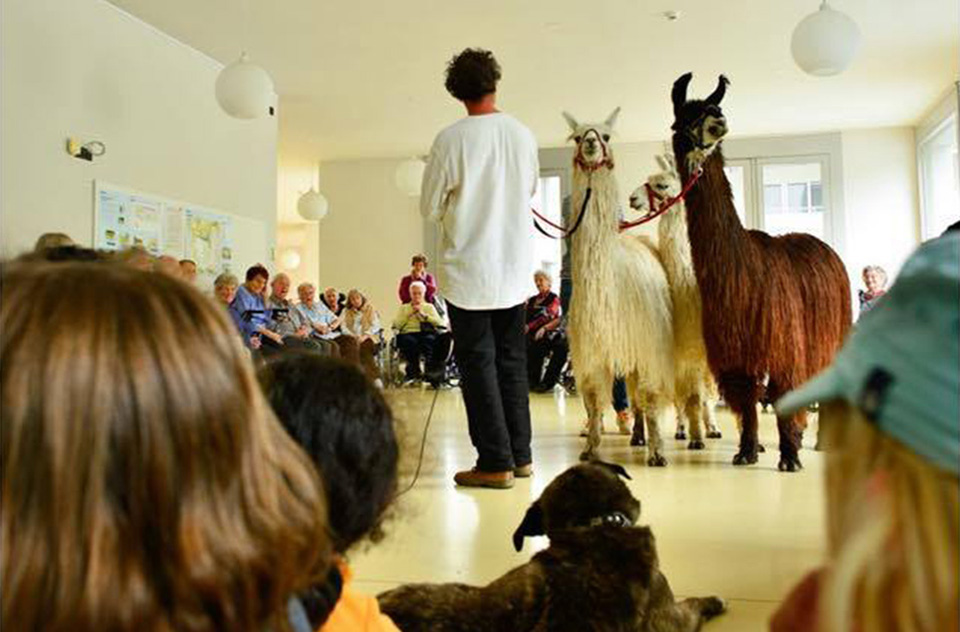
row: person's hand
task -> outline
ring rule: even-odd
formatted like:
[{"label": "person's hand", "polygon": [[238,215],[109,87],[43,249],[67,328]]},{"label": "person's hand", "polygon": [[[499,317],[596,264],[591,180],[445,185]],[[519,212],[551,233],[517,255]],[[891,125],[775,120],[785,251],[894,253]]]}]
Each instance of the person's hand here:
[{"label": "person's hand", "polygon": [[259,335],[254,335],[250,337],[250,345],[251,349],[257,350],[261,348],[262,342],[261,344],[261,339]]},{"label": "person's hand", "polygon": [[543,328],[539,328],[534,334],[535,340],[541,340],[544,336],[546,332],[547,331]]},{"label": "person's hand", "polygon": [[329,333],[330,329],[327,325],[321,323],[315,325],[316,330],[322,335],[325,335]]},{"label": "person's hand", "polygon": [[416,305],[412,303],[411,304],[411,308],[415,314],[420,314],[422,305]]},{"label": "person's hand", "polygon": [[268,336],[272,340],[278,344],[283,346],[283,339],[280,335],[275,332],[269,330],[265,330],[260,333]]},{"label": "person's hand", "polygon": [[296,331],[296,336],[300,338],[307,338],[309,334],[309,329],[305,326],[303,327],[302,327]]}]

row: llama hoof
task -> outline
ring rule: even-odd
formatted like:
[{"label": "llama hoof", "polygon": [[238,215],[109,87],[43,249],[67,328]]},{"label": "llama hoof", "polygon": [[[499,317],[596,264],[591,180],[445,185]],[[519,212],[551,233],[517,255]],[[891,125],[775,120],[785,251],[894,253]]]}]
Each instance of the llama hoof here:
[{"label": "llama hoof", "polygon": [[758,456],[756,452],[749,452],[741,450],[733,459],[733,465],[737,466],[757,464]]},{"label": "llama hoof", "polygon": [[701,615],[708,620],[725,612],[727,608],[726,602],[722,599],[715,596],[702,599]]},{"label": "llama hoof", "polygon": [[706,436],[710,439],[721,439],[722,435],[721,431],[717,430],[712,430],[707,432]]},{"label": "llama hoof", "polygon": [[695,440],[690,441],[687,446],[689,450],[701,450],[705,449],[705,443],[701,440]]},{"label": "llama hoof", "polygon": [[675,435],[675,440],[682,441],[682,440],[686,440],[687,438],[686,432],[683,430],[678,430]]},{"label": "llama hoof", "polygon": [[798,456],[794,455],[795,456],[782,456],[778,464],[779,471],[784,472],[795,472],[800,471],[803,467]]},{"label": "llama hoof", "polygon": [[647,462],[648,466],[655,467],[665,467],[667,464],[667,460],[660,453],[656,453],[648,458]]},{"label": "llama hoof", "polygon": [[646,440],[642,437],[632,436],[630,443],[631,446],[637,446],[641,447],[646,446]]},{"label": "llama hoof", "polygon": [[758,444],[757,448],[757,452],[760,453],[765,453],[765,448],[762,444]]}]

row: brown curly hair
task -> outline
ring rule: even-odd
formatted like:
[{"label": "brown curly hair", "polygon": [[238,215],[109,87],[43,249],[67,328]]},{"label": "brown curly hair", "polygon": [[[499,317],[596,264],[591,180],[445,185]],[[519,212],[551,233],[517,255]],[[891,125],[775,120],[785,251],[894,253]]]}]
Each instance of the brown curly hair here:
[{"label": "brown curly hair", "polygon": [[501,67],[491,52],[486,50],[468,48],[452,58],[447,65],[445,87],[452,96],[462,102],[478,101],[488,94],[496,92],[497,84],[501,77]]}]

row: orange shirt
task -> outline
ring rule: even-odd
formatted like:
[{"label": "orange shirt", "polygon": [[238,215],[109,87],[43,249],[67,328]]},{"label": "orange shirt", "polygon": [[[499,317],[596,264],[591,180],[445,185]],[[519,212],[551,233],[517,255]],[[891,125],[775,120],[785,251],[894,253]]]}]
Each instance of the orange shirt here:
[{"label": "orange shirt", "polygon": [[383,632],[401,632],[389,617],[381,613],[376,598],[358,593],[351,586],[352,574],[348,566],[341,560],[338,564],[343,580],[343,587],[341,595],[333,611],[318,632],[347,632],[360,631]]}]

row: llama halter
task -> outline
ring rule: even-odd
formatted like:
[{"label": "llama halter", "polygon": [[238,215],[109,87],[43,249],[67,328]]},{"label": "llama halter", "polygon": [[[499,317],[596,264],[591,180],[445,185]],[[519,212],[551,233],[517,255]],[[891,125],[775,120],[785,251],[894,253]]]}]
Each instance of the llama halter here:
[{"label": "llama halter", "polygon": [[[644,186],[647,192],[649,206],[651,210],[645,215],[639,219],[632,222],[620,222],[619,231],[623,231],[649,222],[665,213],[676,204],[685,199],[685,197],[703,174],[702,166],[697,168],[690,177],[680,193],[675,197],[665,197],[653,190],[648,182]],[[658,209],[657,205],[658,201],[663,203]]]},{"label": "llama halter", "polygon": [[[574,164],[586,173],[590,174],[604,167],[612,170],[614,167],[614,160],[609,156],[605,142],[600,142],[603,159],[597,163],[591,164],[584,159],[581,149],[581,143],[577,142],[577,150],[574,159]],[[598,139],[602,138],[601,133],[595,128],[589,128],[581,135],[584,140],[592,131]]]}]

